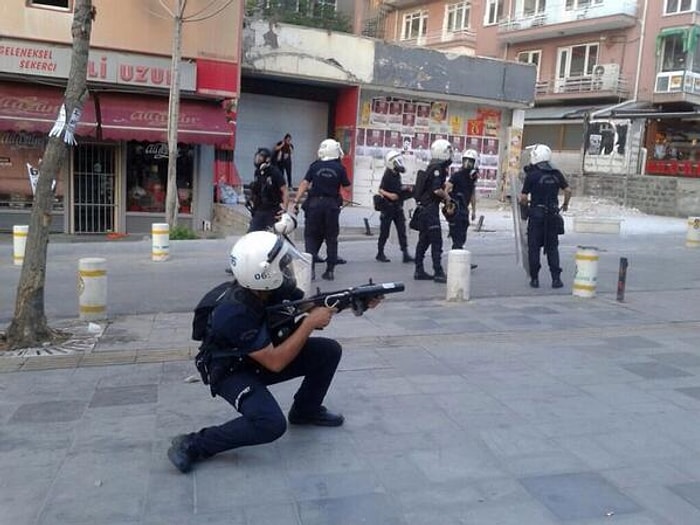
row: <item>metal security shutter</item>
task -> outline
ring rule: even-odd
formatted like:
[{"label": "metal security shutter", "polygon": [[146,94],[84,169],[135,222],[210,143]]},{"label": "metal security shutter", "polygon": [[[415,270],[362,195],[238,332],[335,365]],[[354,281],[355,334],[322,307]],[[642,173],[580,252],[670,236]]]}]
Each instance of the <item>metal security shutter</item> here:
[{"label": "metal security shutter", "polygon": [[327,130],[329,109],[327,103],[246,93],[242,93],[238,107],[236,141],[234,159],[242,181],[246,183],[251,181],[253,172],[253,156],[259,146],[271,148],[287,133],[291,133],[294,152],[292,159],[292,173],[294,186],[298,186],[308,167],[316,158],[319,143],[327,137]]}]

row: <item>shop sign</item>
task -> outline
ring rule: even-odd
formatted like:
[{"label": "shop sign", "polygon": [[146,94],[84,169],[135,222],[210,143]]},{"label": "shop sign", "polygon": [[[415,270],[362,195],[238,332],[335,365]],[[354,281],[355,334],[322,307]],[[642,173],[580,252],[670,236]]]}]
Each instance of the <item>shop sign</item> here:
[{"label": "shop sign", "polygon": [[2,156],[0,158],[0,167],[12,167],[12,162],[10,157]]},{"label": "shop sign", "polygon": [[[95,82],[169,89],[171,79],[170,70],[172,61],[168,58],[162,58],[130,53],[124,53],[91,49],[89,55],[87,78],[89,82]],[[8,39],[0,39],[0,71],[13,74],[61,78],[68,78],[70,70],[72,49],[70,47]],[[182,60],[179,65],[181,89],[185,91],[196,91],[196,66],[194,62]]]},{"label": "shop sign", "polygon": [[[146,146],[144,152],[145,155],[151,156],[155,159],[163,159],[169,157],[169,148],[167,143],[159,142],[161,143],[151,143]],[[178,147],[177,156],[180,157],[180,151]]]}]

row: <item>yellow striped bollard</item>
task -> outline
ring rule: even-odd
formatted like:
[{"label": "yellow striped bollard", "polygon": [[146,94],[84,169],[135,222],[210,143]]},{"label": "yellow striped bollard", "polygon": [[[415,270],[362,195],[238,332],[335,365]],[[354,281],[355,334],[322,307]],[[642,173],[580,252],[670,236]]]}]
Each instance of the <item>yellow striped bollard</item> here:
[{"label": "yellow striped bollard", "polygon": [[102,258],[81,258],[79,261],[78,290],[79,300],[79,318],[82,320],[91,320],[104,319],[106,315],[107,281],[106,259]]},{"label": "yellow striped bollard", "polygon": [[29,225],[13,225],[13,261],[15,266],[23,266],[24,258]]},{"label": "yellow striped bollard", "polygon": [[685,245],[690,248],[700,248],[700,217],[689,217],[687,223],[688,227]]},{"label": "yellow striped bollard", "polygon": [[596,293],[599,255],[596,247],[579,246],[575,256],[576,268],[576,274],[572,288],[572,292],[574,296],[589,298],[595,297]]},{"label": "yellow striped bollard", "polygon": [[170,243],[169,242],[169,225],[166,223],[152,223],[152,261],[159,262],[167,261],[169,258]]}]

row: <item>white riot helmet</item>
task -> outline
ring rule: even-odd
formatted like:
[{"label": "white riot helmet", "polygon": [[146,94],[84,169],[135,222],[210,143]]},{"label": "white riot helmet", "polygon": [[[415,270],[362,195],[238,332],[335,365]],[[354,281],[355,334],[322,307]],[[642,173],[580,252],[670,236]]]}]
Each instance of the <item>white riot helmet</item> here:
[{"label": "white riot helmet", "polygon": [[530,146],[526,147],[530,153],[530,158],[529,162],[532,166],[542,162],[547,162],[551,161],[552,154],[551,150],[547,145],[541,144],[537,144]]},{"label": "white riot helmet", "polygon": [[330,160],[339,159],[343,156],[343,152],[341,146],[339,142],[333,139],[324,139],[320,144],[318,150],[318,158],[323,161]]},{"label": "white riot helmet", "polygon": [[[463,152],[461,157],[462,161],[462,165],[466,167],[469,163],[471,168],[476,168],[479,156],[479,154],[476,150],[472,149],[468,149]],[[471,163],[468,162],[471,160]]]},{"label": "white riot helmet", "polygon": [[403,163],[403,155],[401,151],[395,150],[390,150],[385,157],[385,165],[390,169],[398,173],[402,173],[406,171],[406,169]]},{"label": "white riot helmet", "polygon": [[448,140],[444,139],[436,139],[431,145],[430,149],[431,155],[431,159],[443,161],[452,160],[453,154],[453,148],[451,144]]},{"label": "white riot helmet", "polygon": [[273,227],[275,232],[281,235],[289,235],[296,229],[297,225],[297,219],[292,215],[288,213],[283,213]]},{"label": "white riot helmet", "polygon": [[292,264],[300,264],[310,266],[309,261],[289,242],[283,237],[270,232],[256,231],[247,234],[237,241],[230,253],[230,263],[233,275],[242,287],[253,290],[274,290],[283,286],[296,287],[296,283]]}]

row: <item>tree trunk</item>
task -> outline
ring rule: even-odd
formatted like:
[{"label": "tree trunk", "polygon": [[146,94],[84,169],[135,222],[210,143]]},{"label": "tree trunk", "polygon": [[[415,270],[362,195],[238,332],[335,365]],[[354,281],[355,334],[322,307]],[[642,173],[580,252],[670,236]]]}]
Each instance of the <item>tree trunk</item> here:
[{"label": "tree trunk", "polygon": [[[50,136],[44,152],[30,218],[24,260],[18,285],[14,315],[6,335],[9,349],[35,346],[53,340],[55,333],[47,324],[44,303],[44,295],[47,255],[53,196],[52,182],[58,177],[70,146],[64,140],[64,131],[57,136]],[[67,124],[74,109],[80,106],[87,95],[86,82],[89,46],[94,10],[91,0],[76,0],[72,29],[73,44],[70,75],[66,87],[64,103]]]},{"label": "tree trunk", "polygon": [[176,12],[173,18],[174,28],[172,47],[171,80],[169,99],[168,132],[168,168],[166,198],[166,221],[171,229],[177,225],[177,216],[179,201],[177,186],[178,127],[179,121],[180,97],[180,84],[179,65],[181,54],[182,29],[185,0],[177,0]]}]

